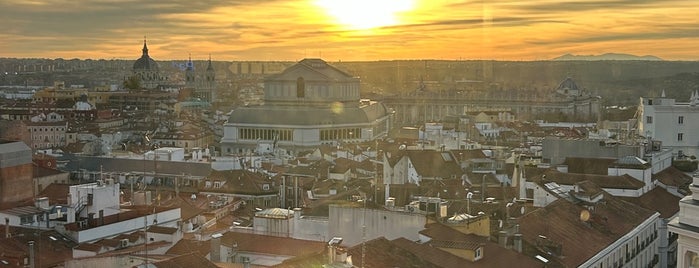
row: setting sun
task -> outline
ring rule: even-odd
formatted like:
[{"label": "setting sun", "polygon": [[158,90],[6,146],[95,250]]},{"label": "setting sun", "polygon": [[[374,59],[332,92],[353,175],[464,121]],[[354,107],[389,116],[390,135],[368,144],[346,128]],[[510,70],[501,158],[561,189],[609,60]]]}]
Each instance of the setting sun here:
[{"label": "setting sun", "polygon": [[408,11],[414,8],[414,0],[377,1],[365,0],[347,1],[325,0],[317,0],[316,4],[324,9],[332,17],[337,20],[337,23],[354,30],[360,30],[393,25],[400,23],[397,13]]}]

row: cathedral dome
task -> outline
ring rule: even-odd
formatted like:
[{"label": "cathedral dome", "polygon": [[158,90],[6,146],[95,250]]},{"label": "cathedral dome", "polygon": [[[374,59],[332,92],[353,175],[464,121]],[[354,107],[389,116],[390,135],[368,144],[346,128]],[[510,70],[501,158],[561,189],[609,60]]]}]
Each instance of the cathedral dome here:
[{"label": "cathedral dome", "polygon": [[142,56],[134,63],[133,68],[134,71],[140,70],[151,71],[158,71],[158,65],[148,54],[148,50],[147,45],[145,39],[144,41],[144,45],[142,50],[143,52]]}]

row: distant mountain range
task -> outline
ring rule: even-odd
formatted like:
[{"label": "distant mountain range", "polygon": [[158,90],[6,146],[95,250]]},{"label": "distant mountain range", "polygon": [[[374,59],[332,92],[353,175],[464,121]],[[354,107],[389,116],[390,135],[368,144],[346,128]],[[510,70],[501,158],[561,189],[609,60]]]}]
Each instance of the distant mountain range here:
[{"label": "distant mountain range", "polygon": [[663,59],[652,55],[638,56],[629,54],[615,53],[608,53],[600,55],[580,55],[566,54],[553,59],[551,60],[558,61],[590,61],[613,60],[628,60],[651,61],[662,61]]}]

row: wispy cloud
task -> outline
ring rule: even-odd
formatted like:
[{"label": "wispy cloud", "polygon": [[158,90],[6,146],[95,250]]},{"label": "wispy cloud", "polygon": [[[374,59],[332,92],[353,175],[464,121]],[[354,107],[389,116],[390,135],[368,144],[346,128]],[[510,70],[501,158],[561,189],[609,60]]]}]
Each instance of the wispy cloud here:
[{"label": "wispy cloud", "polygon": [[209,0],[194,1],[188,0],[6,0],[0,2],[0,39],[0,56],[9,57],[119,58],[133,59],[139,56],[142,37],[147,36],[153,57],[157,59],[181,59],[188,55],[203,58],[210,54],[216,59],[237,60],[296,60],[306,56],[322,56],[330,60],[349,60],[437,58],[447,59],[472,58],[515,59],[520,60],[553,58],[563,53],[594,54],[613,52],[656,55],[668,59],[699,59],[699,52],[695,49],[699,33],[698,2],[676,0],[644,0],[562,1],[548,0],[440,1],[416,0],[415,9],[398,14],[401,23],[367,30],[352,30],[337,24],[311,0],[233,0],[229,1]]}]

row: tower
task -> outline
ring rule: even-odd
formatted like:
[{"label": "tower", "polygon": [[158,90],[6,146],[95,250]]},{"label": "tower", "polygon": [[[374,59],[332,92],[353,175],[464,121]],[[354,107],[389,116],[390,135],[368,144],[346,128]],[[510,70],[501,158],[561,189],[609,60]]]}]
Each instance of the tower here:
[{"label": "tower", "polygon": [[185,87],[190,88],[194,88],[196,84],[195,85],[196,76],[194,70],[194,65],[191,58],[191,54],[190,54],[188,62],[186,63],[185,76]]}]

